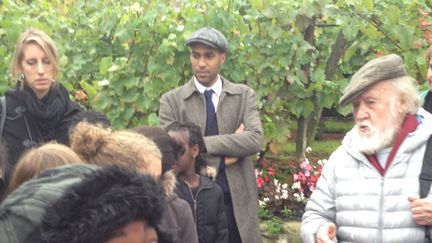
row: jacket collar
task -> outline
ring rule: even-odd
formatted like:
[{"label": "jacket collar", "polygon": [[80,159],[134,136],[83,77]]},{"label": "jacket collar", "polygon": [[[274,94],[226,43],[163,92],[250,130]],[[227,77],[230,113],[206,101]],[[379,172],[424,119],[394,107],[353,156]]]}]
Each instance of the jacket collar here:
[{"label": "jacket collar", "polygon": [[[236,95],[241,94],[242,91],[241,91],[240,87],[237,86],[221,75],[220,76],[220,77],[222,81],[222,91],[221,96],[224,94]],[[195,85],[193,77],[184,85],[184,91],[182,97],[183,99],[187,99],[193,95],[195,93],[199,93],[199,91]]]},{"label": "jacket collar", "polygon": [[[430,114],[422,108],[419,108],[416,114],[417,116],[421,116],[422,118],[416,130],[410,133],[406,136],[405,141],[401,144],[397,154],[410,154],[420,146],[424,145],[427,141],[430,136],[432,136],[432,130],[429,128],[432,127],[432,115]],[[370,164],[365,155],[359,152],[356,148],[352,142],[352,134],[355,132],[353,127],[346,135],[342,141],[342,147],[352,156],[358,160],[365,162],[370,165]]]}]

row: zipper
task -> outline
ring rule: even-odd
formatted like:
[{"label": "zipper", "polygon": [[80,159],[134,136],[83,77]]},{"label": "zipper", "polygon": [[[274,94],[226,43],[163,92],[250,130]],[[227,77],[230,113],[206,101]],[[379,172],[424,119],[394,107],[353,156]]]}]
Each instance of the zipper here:
[{"label": "zipper", "polygon": [[195,224],[196,226],[197,224],[197,212],[196,214],[197,208],[197,203],[196,199],[198,198],[199,193],[203,190],[207,189],[209,187],[207,186],[202,185],[201,180],[200,178],[200,184],[197,192],[195,197],[194,198],[192,190],[188,183],[184,181],[184,182],[187,186],[191,197],[193,202],[193,213]]},{"label": "zipper", "polygon": [[378,218],[379,216],[378,227],[378,242],[382,242],[382,238],[383,224],[383,215],[384,193],[384,182],[385,178],[383,175],[381,178],[381,185],[380,202],[379,211]]},{"label": "zipper", "polygon": [[[193,193],[191,188],[185,181],[185,185],[186,184],[188,189],[193,202],[193,214],[195,225],[196,227],[197,225],[197,219],[196,212],[197,208],[196,203],[196,197],[193,196]],[[199,192],[200,187],[197,192],[197,197]]]}]

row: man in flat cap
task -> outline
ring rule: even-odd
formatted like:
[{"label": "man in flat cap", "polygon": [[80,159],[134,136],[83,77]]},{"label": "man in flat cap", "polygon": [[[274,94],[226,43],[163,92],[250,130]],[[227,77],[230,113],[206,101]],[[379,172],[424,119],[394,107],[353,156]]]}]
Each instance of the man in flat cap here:
[{"label": "man in flat cap", "polygon": [[257,243],[262,242],[259,228],[257,190],[253,164],[250,156],[260,151],[263,135],[260,119],[256,106],[256,100],[254,92],[251,88],[243,84],[234,84],[219,74],[220,67],[225,61],[228,43],[224,35],[219,31],[213,28],[205,27],[194,32],[186,41],[186,45],[190,47],[190,56],[191,64],[194,75],[186,84],[164,94],[160,100],[159,116],[161,125],[164,129],[174,121],[187,122],[192,122],[200,126],[204,135],[206,149],[205,160],[218,171],[216,181],[224,192],[225,205],[229,234],[229,243]]},{"label": "man in flat cap", "polygon": [[371,60],[355,73],[339,101],[340,105],[352,104],[355,126],[345,136],[340,147],[332,154],[324,167],[316,188],[306,206],[302,221],[301,234],[303,242],[424,242],[426,225],[432,224],[423,205],[427,201],[431,198],[419,199],[419,176],[428,139],[432,133],[432,115],[420,107],[416,81],[409,77],[400,56],[392,54]]}]

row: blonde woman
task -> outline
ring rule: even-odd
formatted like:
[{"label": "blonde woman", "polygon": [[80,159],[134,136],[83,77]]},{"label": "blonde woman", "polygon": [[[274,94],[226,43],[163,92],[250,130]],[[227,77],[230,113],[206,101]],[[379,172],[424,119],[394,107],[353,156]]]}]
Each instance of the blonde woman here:
[{"label": "blonde woman", "polygon": [[36,145],[45,143],[53,140],[66,145],[68,141],[68,130],[71,118],[81,110],[78,104],[70,101],[68,92],[59,82],[60,73],[59,58],[53,41],[45,32],[35,29],[29,29],[21,34],[16,44],[10,69],[12,79],[16,81],[16,86],[5,93],[7,111],[3,137],[8,146],[9,160],[4,169],[5,181],[7,184],[17,161],[23,151]]}]

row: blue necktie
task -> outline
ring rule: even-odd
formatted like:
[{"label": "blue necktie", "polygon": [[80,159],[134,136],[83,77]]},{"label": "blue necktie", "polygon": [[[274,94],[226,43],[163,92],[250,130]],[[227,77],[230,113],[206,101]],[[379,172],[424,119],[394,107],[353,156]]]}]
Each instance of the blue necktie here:
[{"label": "blue necktie", "polygon": [[219,134],[218,130],[217,119],[214,105],[212,101],[212,96],[213,92],[211,89],[205,91],[204,94],[206,102],[206,119],[205,136],[210,136]]},{"label": "blue necktie", "polygon": [[[204,93],[205,98],[206,102],[206,115],[207,115],[206,119],[205,136],[210,136],[217,135],[219,134],[215,109],[212,99],[213,91],[211,90],[206,90]],[[224,159],[225,158],[221,157],[218,174],[217,175],[215,179],[216,179],[216,183],[220,186],[221,186],[222,190],[226,193],[230,191],[229,186],[225,172],[225,166]]]}]

